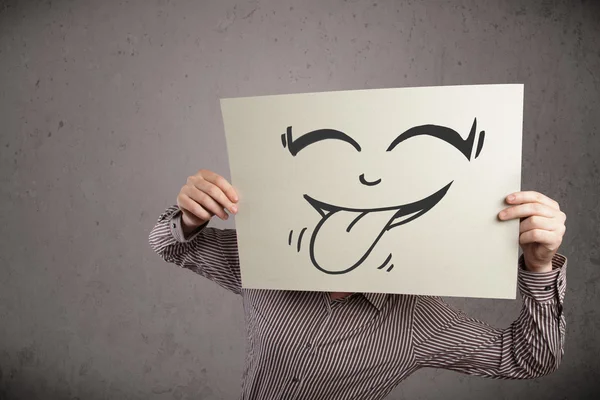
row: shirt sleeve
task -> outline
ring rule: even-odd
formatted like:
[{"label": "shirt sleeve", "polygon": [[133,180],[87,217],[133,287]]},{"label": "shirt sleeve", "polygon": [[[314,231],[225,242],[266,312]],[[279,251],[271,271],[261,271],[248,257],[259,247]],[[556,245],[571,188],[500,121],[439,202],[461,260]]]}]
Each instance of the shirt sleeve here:
[{"label": "shirt sleeve", "polygon": [[211,280],[227,290],[237,294],[241,294],[241,280],[236,231],[232,229],[222,229],[208,228],[206,223],[187,236],[184,235],[181,222],[182,211],[176,205],[170,207],[160,215],[156,224],[149,236],[149,243],[152,249],[166,261],[195,272]]},{"label": "shirt sleeve", "polygon": [[420,367],[442,368],[472,375],[503,379],[528,379],[546,375],[556,370],[562,360],[565,332],[565,319],[563,313],[563,303],[566,287],[567,259],[561,255],[554,255],[552,271],[541,273],[531,272],[524,269],[524,262],[522,256],[519,261],[518,286],[523,299],[523,305],[519,316],[507,329],[498,329],[478,320],[469,317],[460,311],[453,308],[438,297],[419,297],[415,310],[413,337],[415,356]]}]

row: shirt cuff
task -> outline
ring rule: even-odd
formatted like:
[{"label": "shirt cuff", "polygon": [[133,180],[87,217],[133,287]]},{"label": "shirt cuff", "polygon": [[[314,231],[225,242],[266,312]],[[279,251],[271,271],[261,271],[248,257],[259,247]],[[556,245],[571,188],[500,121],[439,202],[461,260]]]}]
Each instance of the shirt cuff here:
[{"label": "shirt cuff", "polygon": [[181,210],[177,210],[171,217],[169,223],[170,230],[172,235],[176,241],[182,243],[186,243],[194,240],[199,233],[209,224],[207,222],[197,228],[186,237],[183,230],[182,219],[182,214]]},{"label": "shirt cuff", "polygon": [[534,272],[526,269],[523,255],[519,259],[518,286],[523,295],[532,298],[539,303],[550,303],[556,299],[561,306],[564,299],[566,288],[566,280],[567,258],[557,253],[552,260],[553,270],[546,272]]}]

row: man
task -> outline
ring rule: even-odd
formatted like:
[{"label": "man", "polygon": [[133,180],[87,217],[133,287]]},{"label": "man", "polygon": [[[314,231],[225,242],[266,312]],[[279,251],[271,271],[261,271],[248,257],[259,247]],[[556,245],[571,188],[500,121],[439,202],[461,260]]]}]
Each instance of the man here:
[{"label": "man", "polygon": [[[537,192],[517,192],[506,197],[507,206],[498,216],[501,220],[520,219],[520,244],[524,253],[518,262],[518,286],[523,298],[522,312],[507,329],[496,329],[455,310],[438,297],[373,293],[335,293],[242,289],[235,230],[221,230],[205,227],[214,214],[223,219],[238,212],[236,191],[224,178],[210,171],[202,170],[189,178],[177,197],[177,206],[170,207],[160,217],[149,238],[151,247],[166,261],[191,270],[242,296],[247,330],[246,357],[242,388],[242,399],[383,399],[396,385],[413,372],[424,367],[444,368],[468,374],[495,378],[520,379],[540,377],[556,370],[562,358],[565,329],[562,307],[566,285],[566,258],[556,253],[565,232],[566,216],[555,201]],[[268,220],[265,225],[256,229],[268,229]]]}]

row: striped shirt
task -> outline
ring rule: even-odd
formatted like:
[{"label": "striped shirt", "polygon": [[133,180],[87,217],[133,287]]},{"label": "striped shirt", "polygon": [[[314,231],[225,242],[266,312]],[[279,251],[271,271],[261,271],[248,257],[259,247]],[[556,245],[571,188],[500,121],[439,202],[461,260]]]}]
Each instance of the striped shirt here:
[{"label": "striped shirt", "polygon": [[329,293],[321,292],[242,289],[236,231],[202,227],[185,238],[181,226],[181,213],[177,206],[171,206],[161,215],[149,238],[150,246],[166,261],[196,272],[243,298],[247,335],[245,364],[242,383],[242,399],[352,399],[369,400],[382,399],[405,378],[420,368],[428,367],[443,368],[468,374],[494,378],[521,379],[540,377],[556,370],[562,358],[565,329],[565,321],[562,311],[566,282],[566,257],[556,254],[551,272],[536,273],[525,270],[522,257],[519,261],[518,286],[523,299],[523,306],[518,318],[507,329],[498,329],[470,317],[448,305],[439,297],[374,293],[356,293],[339,300],[331,300]]}]

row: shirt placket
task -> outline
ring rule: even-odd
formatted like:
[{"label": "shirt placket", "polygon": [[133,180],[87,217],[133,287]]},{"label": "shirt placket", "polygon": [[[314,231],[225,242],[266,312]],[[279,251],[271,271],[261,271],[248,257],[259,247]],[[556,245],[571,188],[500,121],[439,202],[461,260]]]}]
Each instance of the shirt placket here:
[{"label": "shirt placket", "polygon": [[298,344],[298,350],[299,354],[296,358],[297,360],[294,367],[292,375],[280,399],[296,399],[302,387],[311,376],[312,374],[320,372],[315,370],[313,363],[317,347],[323,332],[330,320],[333,311],[329,302],[328,293],[322,293],[327,297],[323,304],[322,310],[314,325],[309,328],[309,332],[301,343]]}]

